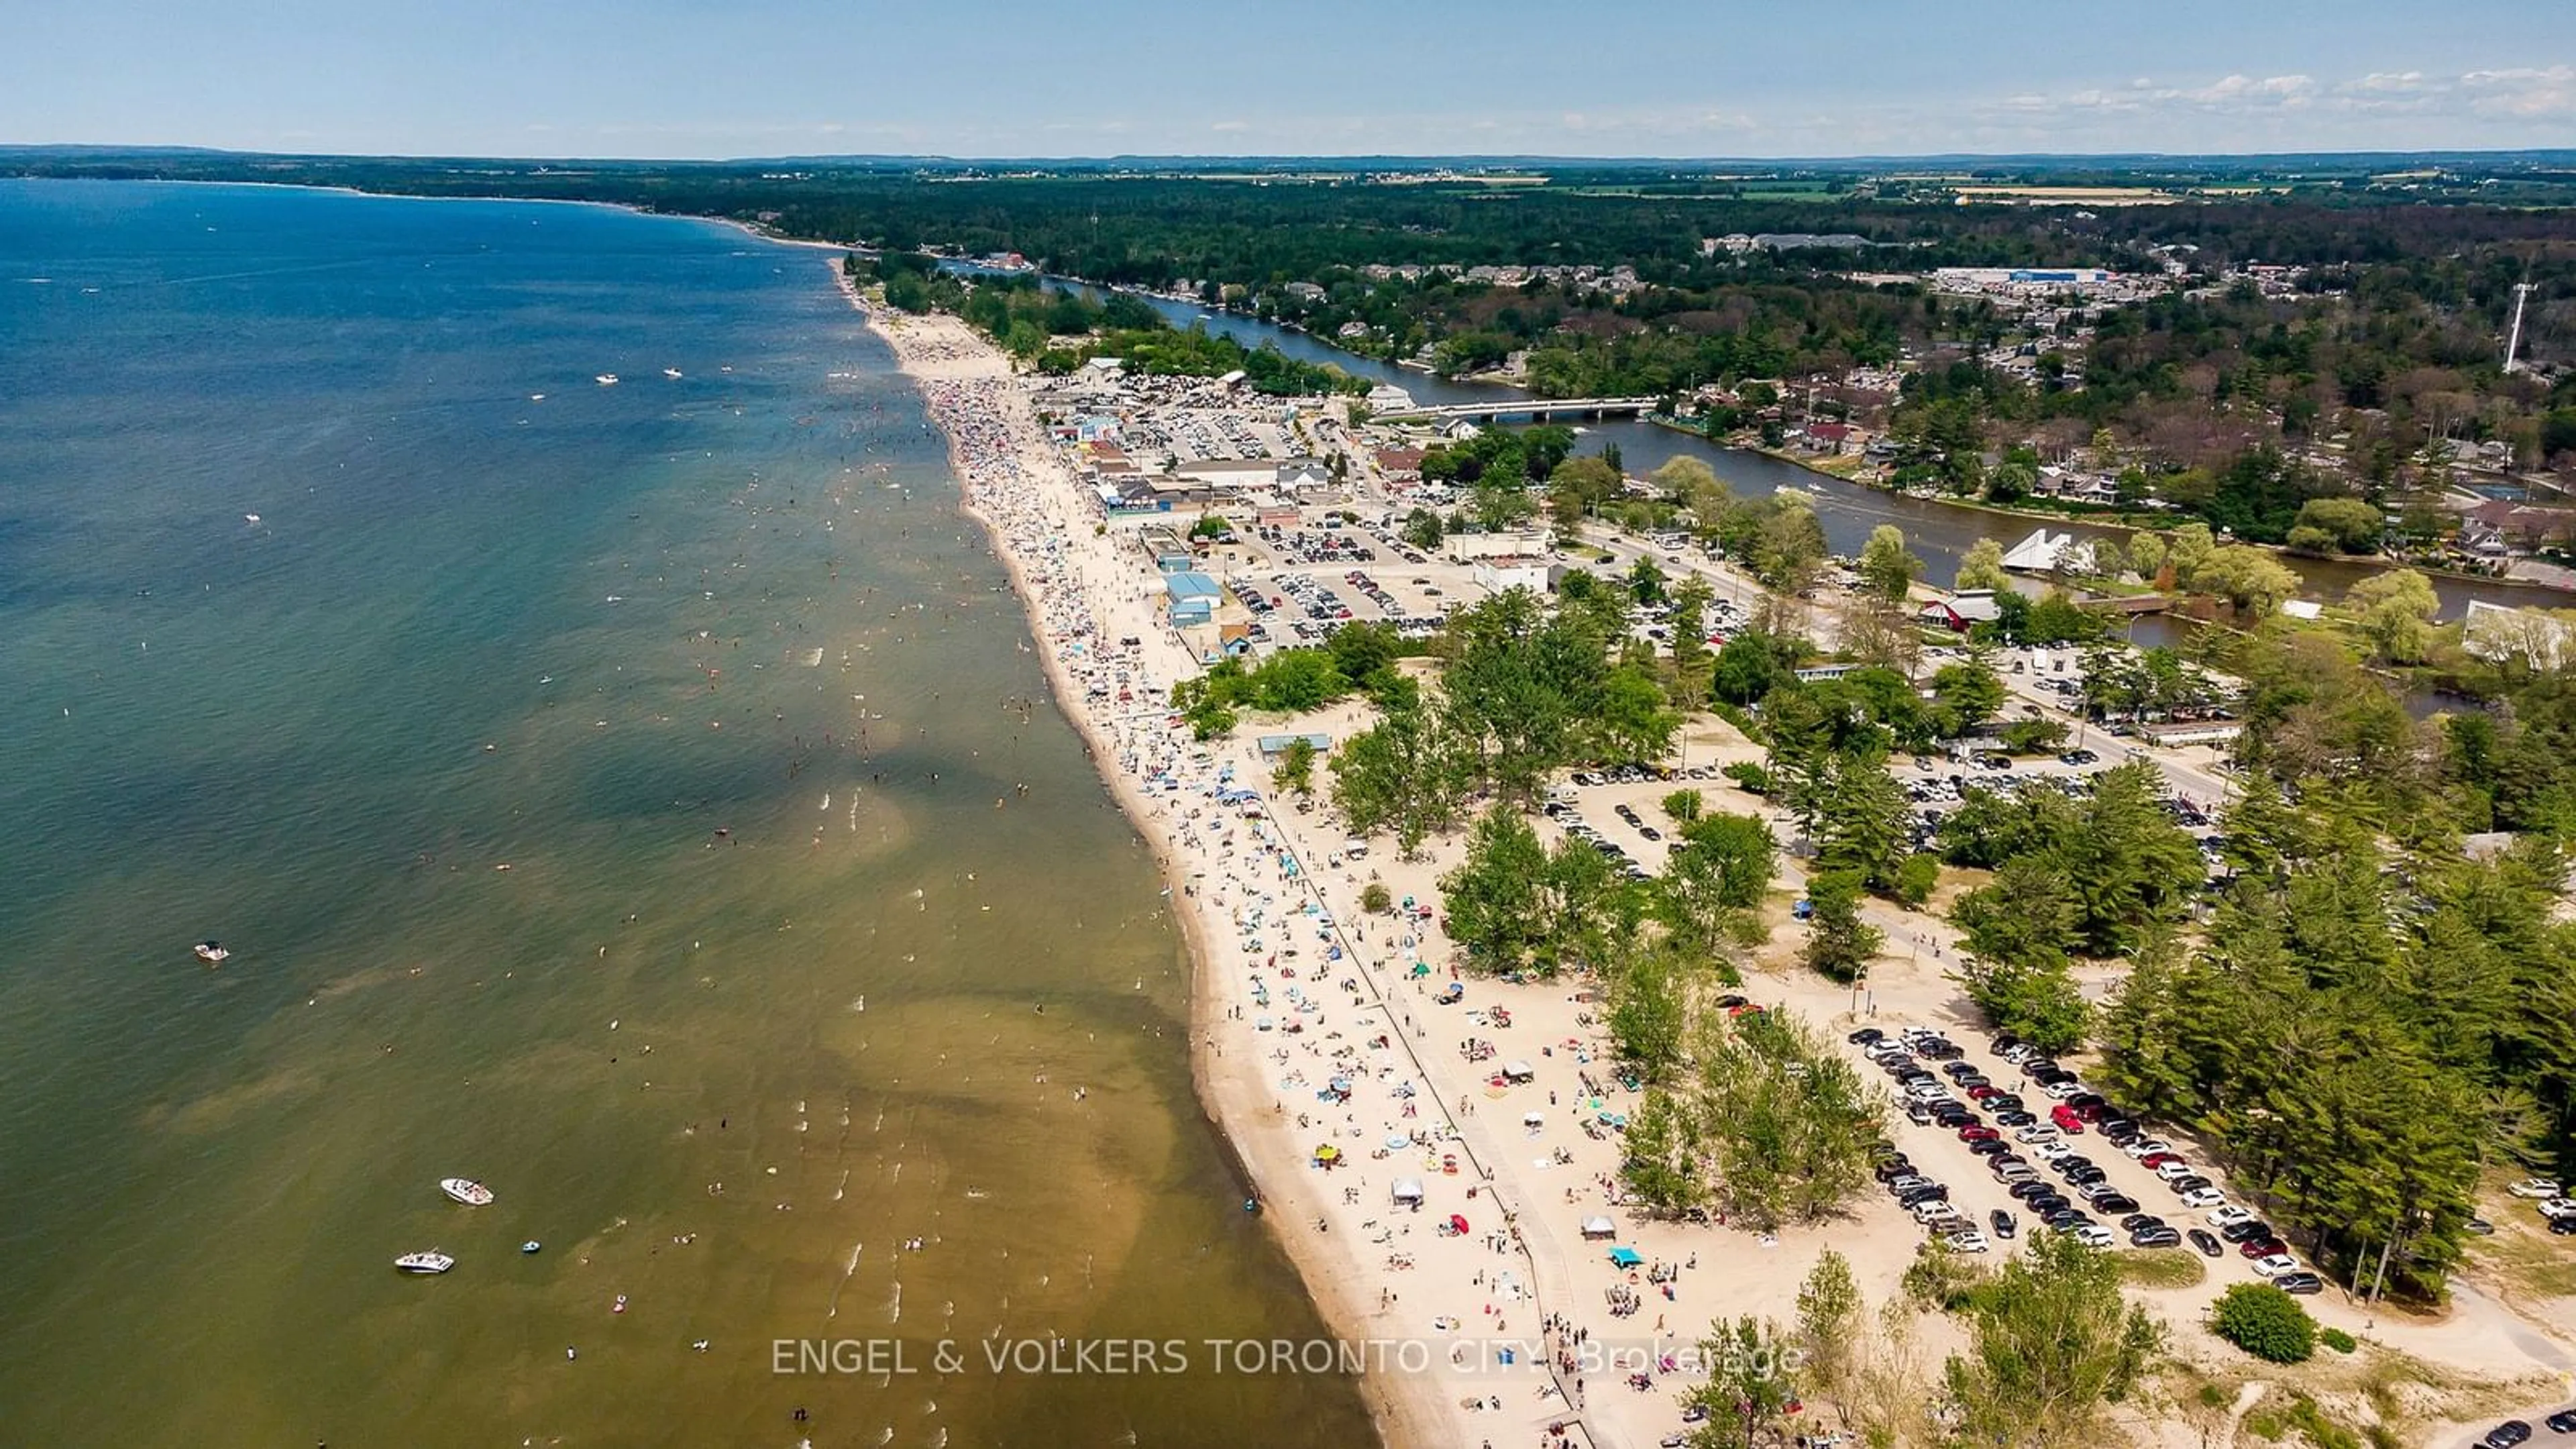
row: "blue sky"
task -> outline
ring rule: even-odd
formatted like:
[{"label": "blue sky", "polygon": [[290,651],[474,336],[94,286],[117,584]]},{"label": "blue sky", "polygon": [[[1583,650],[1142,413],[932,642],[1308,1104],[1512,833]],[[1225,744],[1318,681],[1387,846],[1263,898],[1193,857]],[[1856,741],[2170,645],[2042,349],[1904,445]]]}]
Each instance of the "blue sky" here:
[{"label": "blue sky", "polygon": [[2029,151],[2246,151],[2576,146],[2576,4],[2566,0],[2180,0],[2037,4],[2013,0],[1657,0],[1494,0],[1402,6],[1346,0],[1094,0],[1094,4],[781,0],[0,0],[0,143],[136,143],[373,153],[694,158],[842,153],[1076,156],[1127,154],[1470,154],[1776,156]]}]

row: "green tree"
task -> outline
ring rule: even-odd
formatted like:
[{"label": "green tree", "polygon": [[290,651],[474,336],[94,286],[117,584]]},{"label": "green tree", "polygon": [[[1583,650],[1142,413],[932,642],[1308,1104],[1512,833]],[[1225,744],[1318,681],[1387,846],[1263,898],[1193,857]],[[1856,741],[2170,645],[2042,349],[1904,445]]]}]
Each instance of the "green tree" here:
[{"label": "green tree", "polygon": [[1463,792],[1463,772],[1455,749],[1426,710],[1417,706],[1390,709],[1376,726],[1346,739],[1330,758],[1333,802],[1354,834],[1365,836],[1392,829],[1402,854],[1411,857],[1428,835],[1454,822]]},{"label": "green tree", "polygon": [[1681,963],[1669,952],[1647,949],[1630,952],[1610,979],[1606,1023],[1616,1053],[1648,1082],[1662,1083],[1681,1060],[1686,1025],[1685,976]]},{"label": "green tree", "polygon": [[1937,729],[1946,736],[1955,737],[1972,733],[2001,710],[2006,698],[2006,686],[1984,652],[1975,653],[1961,662],[1944,666],[1932,675],[1933,716]]},{"label": "green tree", "polygon": [[1775,505],[1760,528],[1755,565],[1757,574],[1767,587],[1783,593],[1795,593],[1811,585],[1829,549],[1821,524],[1812,509],[1799,500],[1775,500]]},{"label": "green tree", "polygon": [[1658,916],[1672,929],[1676,940],[1695,950],[1710,950],[1760,903],[1773,877],[1775,843],[1766,824],[1756,817],[1721,813],[1698,818],[1682,826],[1657,884]]},{"label": "green tree", "polygon": [[2316,1338],[2316,1323],[2292,1295],[2269,1283],[2237,1283],[2226,1289],[2212,1310],[2210,1325],[2215,1334],[2258,1358],[2274,1363],[2293,1364],[2307,1361],[2313,1355]]},{"label": "green tree", "polygon": [[1465,950],[1470,963],[1480,970],[1499,973],[1522,969],[1546,937],[1541,888],[1550,864],[1546,849],[1520,811],[1498,803],[1479,818],[1470,835],[1465,860],[1441,878],[1447,929]]},{"label": "green tree", "polygon": [[1680,715],[1669,707],[1663,689],[1644,671],[1624,665],[1612,670],[1601,685],[1596,724],[1601,741],[1621,759],[1643,763],[1656,761],[1668,754],[1681,723]]},{"label": "green tree", "polygon": [[1758,1438],[1784,1415],[1797,1393],[1797,1384],[1787,1368],[1791,1359],[1781,1335],[1774,1325],[1745,1315],[1730,1326],[1720,1321],[1700,1347],[1703,1361],[1710,1366],[1710,1378],[1692,1389],[1684,1401],[1705,1411],[1706,1421],[1693,1437],[1694,1449],[1721,1449],[1733,1445],[1754,1449]]},{"label": "green tree", "polygon": [[2161,573],[2166,561],[2165,539],[2159,534],[2142,530],[2129,535],[2128,560],[2130,568],[2140,579],[2153,584]]},{"label": "green tree", "polygon": [[2357,498],[2322,497],[2309,500],[2299,508],[2293,528],[2322,532],[2342,552],[2357,554],[2376,552],[2386,522],[2380,510]]},{"label": "green tree", "polygon": [[2066,1445],[2097,1438],[2108,1406],[2126,1399],[2164,1343],[2163,1330],[2140,1308],[2125,1303],[2117,1261],[2063,1234],[2034,1235],[2023,1252],[2006,1260],[1991,1282],[1970,1298],[1971,1351],[1949,1359],[1945,1376],[1950,1399],[1960,1408],[1962,1442],[2016,1446]]},{"label": "green tree", "polygon": [[1804,1382],[1831,1398],[1842,1417],[1849,1419],[1848,1399],[1858,1370],[1863,1341],[1865,1304],[1846,1258],[1827,1247],[1801,1285],[1796,1301],[1795,1343],[1802,1357],[1800,1369]]},{"label": "green tree", "polygon": [[1673,1093],[1649,1084],[1622,1138],[1621,1180],[1634,1200],[1650,1211],[1677,1215],[1702,1205],[1708,1195],[1684,1106]]},{"label": "green tree", "polygon": [[1680,825],[1688,825],[1700,819],[1704,812],[1704,797],[1698,789],[1688,787],[1670,792],[1661,803],[1661,807],[1668,818]]},{"label": "green tree", "polygon": [[1953,585],[1958,591],[1987,590],[2004,590],[2010,586],[2010,576],[2003,567],[2003,549],[2000,543],[1990,538],[1978,538],[1963,555]]},{"label": "green tree", "polygon": [[1847,984],[1860,978],[1881,943],[1882,933],[1859,918],[1862,884],[1856,872],[1836,871],[1815,875],[1809,882],[1808,936],[1801,956],[1804,965],[1831,980]]},{"label": "green tree", "polygon": [[2380,660],[2394,664],[2422,663],[2429,655],[2433,623],[2440,605],[2429,578],[2413,569],[2399,569],[2365,576],[2346,591],[2345,606],[2356,614],[2358,624]]},{"label": "green tree", "polygon": [[1317,752],[1310,738],[1300,735],[1292,740],[1281,756],[1272,776],[1274,788],[1290,790],[1301,796],[1311,795],[1313,788],[1313,771]]},{"label": "green tree", "polygon": [[1891,524],[1881,524],[1873,530],[1863,549],[1858,570],[1863,582],[1874,595],[1890,604],[1903,602],[1913,581],[1923,573],[1923,562],[1908,550],[1903,531]]}]

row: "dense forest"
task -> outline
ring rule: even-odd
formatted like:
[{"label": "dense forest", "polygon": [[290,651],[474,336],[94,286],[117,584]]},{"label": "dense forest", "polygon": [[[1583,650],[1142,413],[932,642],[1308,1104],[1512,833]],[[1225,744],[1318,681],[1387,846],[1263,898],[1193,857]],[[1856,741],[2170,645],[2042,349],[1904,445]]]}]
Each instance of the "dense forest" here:
[{"label": "dense forest", "polygon": [[[1773,167],[1492,164],[1440,171],[1421,161],[1040,164],[1000,169],[914,158],[721,164],[551,163],[23,151],[0,159],[25,174],[296,181],[410,193],[538,196],[734,218],[786,235],[846,242],[893,259],[1017,254],[1052,274],[1169,290],[1302,328],[1379,359],[1421,358],[1448,374],[1512,366],[1536,393],[1668,396],[1711,432],[1777,444],[1801,422],[1851,420],[1889,433],[1893,481],[2013,503],[2029,498],[2043,468],[2075,463],[2118,479],[2117,507],[2163,506],[2256,541],[2314,545],[2329,532],[2301,524],[2312,501],[2360,500],[2386,527],[2349,550],[2429,548],[2451,519],[2430,505],[2460,451],[2495,445],[2517,470],[2576,461],[2576,161],[2565,153],[2442,157],[2038,159],[1933,165],[1884,176],[1859,163]],[[2116,305],[2067,297],[2031,316],[1983,297],[1935,293],[1927,274],[1948,265],[2096,266],[2174,280],[2170,291]],[[1091,319],[1125,336],[1082,342],[1072,310],[994,289],[973,320],[1032,361],[1149,348],[1159,329],[1140,315]],[[1968,185],[2151,187],[2167,205],[1960,205]],[[1266,358],[1220,359],[1212,343],[1171,343],[1175,371],[1244,365],[1269,392],[1335,385]],[[896,264],[894,305],[963,307],[971,288]],[[2504,373],[2500,345],[2521,286],[2531,287],[2523,350],[2542,370]],[[1829,245],[1718,246],[1716,238],[1797,233]],[[1902,370],[1899,394],[1847,384]],[[1476,268],[1547,269],[1500,278]]]}]

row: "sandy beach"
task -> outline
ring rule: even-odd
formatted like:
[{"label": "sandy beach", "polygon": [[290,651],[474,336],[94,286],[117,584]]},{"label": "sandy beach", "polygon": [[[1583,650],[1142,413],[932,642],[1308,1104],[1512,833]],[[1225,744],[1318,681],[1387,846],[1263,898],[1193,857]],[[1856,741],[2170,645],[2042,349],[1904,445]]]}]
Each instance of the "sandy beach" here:
[{"label": "sandy beach", "polygon": [[[1318,732],[1339,740],[1368,722],[1355,703],[1197,743],[1165,707],[1171,685],[1200,667],[1160,616],[1151,567],[1110,528],[1038,421],[1006,358],[953,317],[869,314],[948,437],[967,512],[985,526],[1026,608],[1050,681],[1115,796],[1155,853],[1195,962],[1193,1061],[1202,1099],[1243,1158],[1267,1215],[1361,1378],[1389,1445],[1650,1446],[1678,1432],[1697,1342],[1719,1316],[1791,1317],[1798,1284],[1827,1245],[1844,1254],[1872,1305],[1894,1297],[1922,1234],[1889,1200],[1869,1193],[1841,1220],[1767,1235],[1639,1217],[1621,1204],[1619,1126],[1639,1098],[1621,1085],[1583,982],[1458,981],[1436,913],[1439,877],[1464,849],[1454,836],[1402,861],[1389,841],[1350,842],[1322,810],[1274,790],[1256,740],[1264,731]],[[1948,925],[1874,902],[1867,914],[1888,936],[1864,997],[1785,965],[1798,940],[1782,900],[1772,940],[1748,963],[1746,991],[1839,1035],[1857,1020],[1975,1030],[1949,972],[1958,948]],[[2493,1318],[2410,1333],[2379,1323],[2376,1336],[2433,1359],[2505,1369],[2520,1359]],[[1693,764],[1758,757],[1759,750],[1723,724],[1695,721],[1686,751]],[[2208,1344],[2191,1292],[2145,1294],[2190,1350]],[[1930,1366],[1962,1342],[1956,1319],[1922,1319],[1916,1349]],[[1358,904],[1369,883],[1384,884],[1399,911],[1371,917]],[[1667,786],[1639,784],[1604,797],[1650,810]],[[1716,785],[1711,807],[1757,813],[1763,803]],[[2362,1314],[2318,1303],[2318,1317],[2363,1332]],[[2185,1432],[2140,1426],[2139,1441],[2187,1444]]]}]

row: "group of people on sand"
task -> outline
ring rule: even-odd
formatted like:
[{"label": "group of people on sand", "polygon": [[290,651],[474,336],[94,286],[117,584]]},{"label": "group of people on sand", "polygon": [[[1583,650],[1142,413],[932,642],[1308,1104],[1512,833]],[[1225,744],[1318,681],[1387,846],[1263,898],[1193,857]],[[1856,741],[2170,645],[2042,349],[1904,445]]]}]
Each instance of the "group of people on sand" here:
[{"label": "group of people on sand", "polygon": [[[1203,913],[1213,990],[1229,999],[1223,1031],[1244,1034],[1265,1065],[1275,1121],[1294,1116],[1365,1185],[1343,1196],[1366,1239],[1410,1267],[1413,1223],[1387,1200],[1396,1178],[1444,1172],[1443,1159],[1478,1168],[1406,1039],[1423,1035],[1407,1003],[1388,1000],[1277,821],[1231,802],[1234,768],[1171,724],[1168,687],[1191,663],[1156,629],[1137,561],[1098,533],[1088,499],[1041,432],[1027,398],[1008,377],[925,377],[920,386],[931,416],[946,434],[969,508],[990,527],[1019,580],[1068,707],[1144,816],[1140,823],[1184,861],[1175,906]],[[1532,1264],[1516,1218],[1486,1193],[1494,1221],[1476,1236],[1518,1271],[1477,1270],[1472,1279],[1433,1287],[1421,1312],[1434,1333],[1456,1334],[1468,1325],[1499,1338],[1512,1312],[1535,1313]],[[1511,1380],[1514,1403],[1541,1417],[1540,1445],[1580,1444],[1583,1386],[1568,1354],[1564,1319],[1549,1314],[1541,1372]],[[887,333],[904,360],[954,358],[963,349],[925,328],[897,327]],[[1371,945],[1391,961],[1428,953],[1429,922],[1410,921],[1390,939]],[[1475,1294],[1482,1313],[1441,1312],[1442,1293]],[[1411,1315],[1415,1306],[1382,1289],[1380,1316]],[[1475,1402],[1478,1415],[1504,1410],[1503,1396],[1486,1391]],[[1468,1357],[1495,1351],[1464,1338],[1452,1346]]]}]

